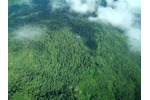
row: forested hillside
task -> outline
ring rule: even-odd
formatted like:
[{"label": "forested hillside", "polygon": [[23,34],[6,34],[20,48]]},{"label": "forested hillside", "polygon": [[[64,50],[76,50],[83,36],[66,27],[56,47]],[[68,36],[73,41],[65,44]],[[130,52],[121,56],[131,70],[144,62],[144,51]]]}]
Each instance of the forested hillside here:
[{"label": "forested hillside", "polygon": [[[78,15],[75,13],[67,11],[67,9],[61,9],[53,11],[49,8],[50,9],[46,9],[39,0],[34,0],[34,6],[32,7],[19,3],[11,3],[9,6],[9,16],[8,45],[9,49],[8,56],[9,60],[8,67],[8,80],[9,78],[8,87],[8,94],[9,100],[140,100],[141,88],[141,57],[140,52],[136,51],[130,51],[130,46],[127,42],[127,38],[122,32],[122,31],[110,25],[99,23],[92,22],[86,19],[86,15]],[[40,6],[36,6],[38,2]],[[43,3],[48,0],[43,0]]]}]

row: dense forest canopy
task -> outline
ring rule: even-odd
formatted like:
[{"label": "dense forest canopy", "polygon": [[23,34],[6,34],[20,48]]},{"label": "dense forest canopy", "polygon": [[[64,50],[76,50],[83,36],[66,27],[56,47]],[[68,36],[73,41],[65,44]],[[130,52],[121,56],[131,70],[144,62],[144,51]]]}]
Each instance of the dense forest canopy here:
[{"label": "dense forest canopy", "polygon": [[[121,28],[117,27],[112,24],[107,24],[100,21],[97,22],[89,20],[89,16],[97,16],[95,12],[91,12],[84,14],[79,13],[75,12],[69,10],[68,6],[64,6],[60,9],[55,9],[51,7],[54,1],[55,0],[9,0],[8,24],[9,28],[8,33],[8,44],[9,50],[8,55],[9,59],[8,68],[9,71],[8,76],[9,81],[8,82],[8,94],[9,100],[141,100],[141,55],[139,50],[131,50],[132,45],[129,43],[129,39],[125,32]],[[107,2],[105,0],[101,0],[104,7],[107,6]],[[60,1],[63,2],[67,0]]]}]

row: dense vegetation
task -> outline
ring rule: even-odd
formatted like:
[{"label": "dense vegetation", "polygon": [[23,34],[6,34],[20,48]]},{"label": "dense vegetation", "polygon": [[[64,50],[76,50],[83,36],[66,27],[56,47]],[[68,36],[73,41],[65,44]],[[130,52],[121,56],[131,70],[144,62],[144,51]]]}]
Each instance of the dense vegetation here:
[{"label": "dense vegetation", "polygon": [[[101,23],[96,23],[90,22],[82,15],[78,16],[74,13],[69,12],[65,9],[61,10],[57,10],[54,12],[49,9],[44,9],[42,5],[39,7],[33,6],[35,7],[31,8],[26,5],[20,5],[16,4],[9,7],[9,50],[8,54],[9,60],[8,68],[9,72],[8,76],[9,76],[8,96],[10,100],[61,100],[106,100],[140,100],[141,87],[140,60],[141,56],[139,52],[131,52],[127,43],[127,38],[117,29],[109,25],[105,25]],[[38,28],[42,29],[43,33],[31,39],[27,37],[20,37],[20,39],[17,38],[18,32],[21,27],[25,27],[26,25],[30,25],[30,27],[34,27],[38,26]],[[27,32],[31,32],[29,35],[33,36],[31,35],[33,30],[28,30],[31,28],[27,28]]]}]

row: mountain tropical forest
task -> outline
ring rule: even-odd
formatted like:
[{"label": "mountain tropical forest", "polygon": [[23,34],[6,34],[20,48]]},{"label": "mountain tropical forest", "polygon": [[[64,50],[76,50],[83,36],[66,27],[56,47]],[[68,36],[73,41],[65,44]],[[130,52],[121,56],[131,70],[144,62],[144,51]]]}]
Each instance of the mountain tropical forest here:
[{"label": "mountain tropical forest", "polygon": [[[96,16],[95,13],[81,14],[76,13],[78,12],[69,11],[67,6],[62,9],[57,9],[53,10],[52,8],[48,6],[50,0],[9,0],[8,9],[9,10],[8,15],[8,59],[9,57],[8,66],[8,96],[9,100],[141,100],[141,56],[140,51],[134,51],[130,49],[131,45],[128,43],[128,39],[121,29],[117,28],[110,24],[106,24],[101,22],[98,23],[88,20],[88,16]],[[27,1],[33,1],[30,6]]]}]

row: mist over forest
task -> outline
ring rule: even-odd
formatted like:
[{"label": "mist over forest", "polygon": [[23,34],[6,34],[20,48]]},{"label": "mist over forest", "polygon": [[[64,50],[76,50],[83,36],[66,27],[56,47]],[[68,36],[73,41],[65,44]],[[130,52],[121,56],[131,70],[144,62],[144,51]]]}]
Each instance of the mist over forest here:
[{"label": "mist over forest", "polygon": [[8,49],[8,72],[8,96],[9,100],[141,100],[141,27],[141,0],[67,0],[8,0]]}]

